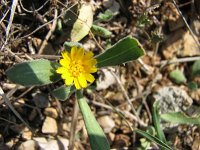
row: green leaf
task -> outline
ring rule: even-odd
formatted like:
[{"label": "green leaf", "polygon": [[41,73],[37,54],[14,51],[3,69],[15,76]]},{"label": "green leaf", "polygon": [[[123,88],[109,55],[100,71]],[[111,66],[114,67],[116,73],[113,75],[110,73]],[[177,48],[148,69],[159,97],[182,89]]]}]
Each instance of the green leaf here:
[{"label": "green leaf", "polygon": [[158,111],[158,101],[156,101],[155,103],[154,101],[153,108],[153,112],[152,110],[153,114],[152,112],[153,125],[154,124],[157,135],[158,138],[165,143],[167,143],[163,130],[161,129],[160,122],[160,117]]},{"label": "green leaf", "polygon": [[64,45],[65,50],[68,50],[66,51],[71,52],[71,48],[75,46],[76,47],[81,48],[79,47],[83,47],[83,45],[81,43],[77,42],[65,42]]},{"label": "green leaf", "polygon": [[168,122],[182,124],[198,124],[199,126],[200,122],[200,116],[196,117],[190,117],[181,112],[169,112],[171,113],[166,113],[161,115],[161,118],[166,121]]},{"label": "green leaf", "polygon": [[148,126],[146,130],[146,132],[154,136],[155,134],[156,136],[156,132],[154,127],[152,126]]},{"label": "green leaf", "polygon": [[68,86],[64,85],[52,91],[52,95],[58,99],[63,101],[68,99],[75,91],[76,90],[74,86]]},{"label": "green leaf", "polygon": [[21,63],[15,65],[6,71],[6,76],[7,74],[8,79],[14,83],[19,84],[26,86],[44,85],[58,81],[60,79],[60,75],[58,75],[55,71],[59,65],[58,63],[43,59],[37,59],[39,60],[34,60]]},{"label": "green leaf", "polygon": [[174,150],[170,147],[165,143],[156,137],[155,137],[148,133],[138,129],[134,129],[134,131],[147,139],[153,142],[154,142],[163,148],[167,150]]},{"label": "green leaf", "polygon": [[[148,150],[150,147],[151,143],[148,139],[144,138],[141,138],[140,141],[141,145],[141,149],[144,150]],[[146,133],[151,134],[149,135],[155,136],[156,134],[155,128],[152,126],[148,126],[146,130]]]},{"label": "green leaf", "polygon": [[60,19],[58,19],[56,27],[55,34],[61,35],[63,32],[62,20]]},{"label": "green leaf", "polygon": [[181,71],[178,69],[175,70],[171,72],[170,72],[169,76],[174,82],[178,84],[185,83],[187,80],[185,76],[182,71]]},{"label": "green leaf", "polygon": [[79,11],[79,15],[78,18],[74,24],[71,32],[71,38],[72,42],[77,42],[79,41],[86,36],[89,32],[93,22],[93,15],[92,6],[88,3],[82,5]]},{"label": "green leaf", "polygon": [[141,138],[140,140],[141,146],[143,150],[148,150],[150,148],[150,144],[152,144],[147,140],[145,139],[147,138]]},{"label": "green leaf", "polygon": [[112,10],[107,9],[104,13],[98,13],[100,14],[96,17],[100,20],[98,21],[109,21],[111,18],[112,20],[113,14],[111,11]]},{"label": "green leaf", "polygon": [[198,89],[198,84],[194,82],[189,82],[187,85],[190,90],[194,90],[193,91]]},{"label": "green leaf", "polygon": [[198,76],[200,76],[200,60],[199,60],[195,61],[195,62],[192,67],[192,75],[193,77]]},{"label": "green leaf", "polygon": [[82,94],[81,91],[77,91],[77,93],[76,94],[79,105],[79,107],[81,111],[83,117],[87,132],[88,133],[91,147],[92,150],[110,150],[110,147],[106,137],[102,129],[96,120],[93,114],[90,109],[89,105],[87,104],[86,99]]},{"label": "green leaf", "polygon": [[91,30],[93,34],[106,38],[109,38],[110,37],[112,33],[108,30],[102,27],[96,25],[92,25]]},{"label": "green leaf", "polygon": [[138,41],[138,40],[129,36],[124,38],[119,41],[114,45],[101,54],[100,53],[97,57],[96,55],[97,63],[97,67],[101,67],[112,66],[119,65],[121,64],[129,61],[138,59],[139,57],[144,55],[145,53],[144,49],[142,47]]}]

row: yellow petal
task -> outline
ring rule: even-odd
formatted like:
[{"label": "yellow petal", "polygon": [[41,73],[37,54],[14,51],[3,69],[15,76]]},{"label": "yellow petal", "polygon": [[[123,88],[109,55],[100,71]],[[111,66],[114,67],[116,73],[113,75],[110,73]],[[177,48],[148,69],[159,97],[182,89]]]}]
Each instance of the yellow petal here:
[{"label": "yellow petal", "polygon": [[93,75],[91,74],[86,74],[84,75],[86,79],[86,80],[90,82],[91,83],[93,83],[95,79]]},{"label": "yellow petal", "polygon": [[96,67],[92,67],[91,69],[90,67],[90,73],[94,73],[97,72],[97,68]]},{"label": "yellow petal", "polygon": [[94,66],[95,64],[96,66],[97,60],[95,59],[90,59],[87,61],[88,65]]},{"label": "yellow petal", "polygon": [[65,79],[65,84],[67,85],[71,85],[73,82],[74,78],[73,77],[69,77]]},{"label": "yellow petal", "polygon": [[96,65],[97,64],[97,60],[95,59],[91,59],[90,62],[92,65]]},{"label": "yellow petal", "polygon": [[87,60],[83,60],[83,64],[87,66],[95,66],[97,64],[97,60],[95,59],[91,59]]},{"label": "yellow petal", "polygon": [[81,87],[79,83],[77,78],[74,78],[74,82],[76,89],[81,89]]},{"label": "yellow petal", "polygon": [[63,58],[69,61],[70,61],[69,53],[66,51],[64,51],[61,53]]},{"label": "yellow petal", "polygon": [[92,58],[94,54],[92,53],[94,52],[89,51],[88,53],[87,51],[84,57],[84,59],[86,59],[87,60]]},{"label": "yellow petal", "polygon": [[67,71],[68,70],[64,67],[60,67],[55,71],[60,74],[61,74]]},{"label": "yellow petal", "polygon": [[79,84],[80,82],[81,87],[85,88],[86,86],[87,88],[87,82],[85,76],[83,74],[79,76],[78,79]]},{"label": "yellow petal", "polygon": [[77,52],[76,58],[74,59],[78,59],[81,60],[84,54],[84,49],[83,48],[79,48]]},{"label": "yellow petal", "polygon": [[97,68],[93,66],[85,66],[84,68],[86,73],[93,73],[97,72]]},{"label": "yellow petal", "polygon": [[62,79],[66,79],[71,77],[71,74],[68,72],[66,72],[62,74],[61,77]]},{"label": "yellow petal", "polygon": [[71,59],[74,60],[77,54],[77,47],[72,47],[71,50]]},{"label": "yellow petal", "polygon": [[60,59],[60,64],[65,67],[69,67],[69,64],[71,62],[66,59]]}]

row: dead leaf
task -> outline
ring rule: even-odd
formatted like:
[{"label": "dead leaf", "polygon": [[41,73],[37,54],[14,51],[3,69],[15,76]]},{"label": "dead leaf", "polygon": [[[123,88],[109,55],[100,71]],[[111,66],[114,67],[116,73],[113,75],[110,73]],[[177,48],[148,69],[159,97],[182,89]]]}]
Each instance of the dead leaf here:
[{"label": "dead leaf", "polygon": [[71,32],[71,38],[72,42],[77,42],[79,41],[86,36],[89,32],[93,22],[93,13],[91,4],[87,3],[86,3],[82,5],[79,11],[79,15],[78,18],[74,24]]}]

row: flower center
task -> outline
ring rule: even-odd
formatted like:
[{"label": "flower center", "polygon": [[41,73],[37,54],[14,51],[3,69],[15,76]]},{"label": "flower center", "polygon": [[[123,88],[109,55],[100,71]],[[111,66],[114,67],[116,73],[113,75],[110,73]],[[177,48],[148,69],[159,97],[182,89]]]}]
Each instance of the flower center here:
[{"label": "flower center", "polygon": [[76,77],[80,76],[80,73],[81,75],[84,71],[84,69],[80,61],[72,61],[69,66],[69,69],[72,75],[72,76]]}]

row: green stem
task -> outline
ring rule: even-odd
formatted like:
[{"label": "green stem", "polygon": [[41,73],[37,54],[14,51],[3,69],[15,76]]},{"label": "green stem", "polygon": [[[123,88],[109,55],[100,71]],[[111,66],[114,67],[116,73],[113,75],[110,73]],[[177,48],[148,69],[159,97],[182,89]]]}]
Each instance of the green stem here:
[{"label": "green stem", "polygon": [[102,129],[96,120],[96,119],[93,114],[88,104],[87,103],[87,99],[82,95],[81,91],[77,91],[76,94],[77,99],[78,101],[79,107],[83,117],[87,132],[89,136],[89,139],[91,147],[92,150],[110,150],[110,147],[107,139]]}]

